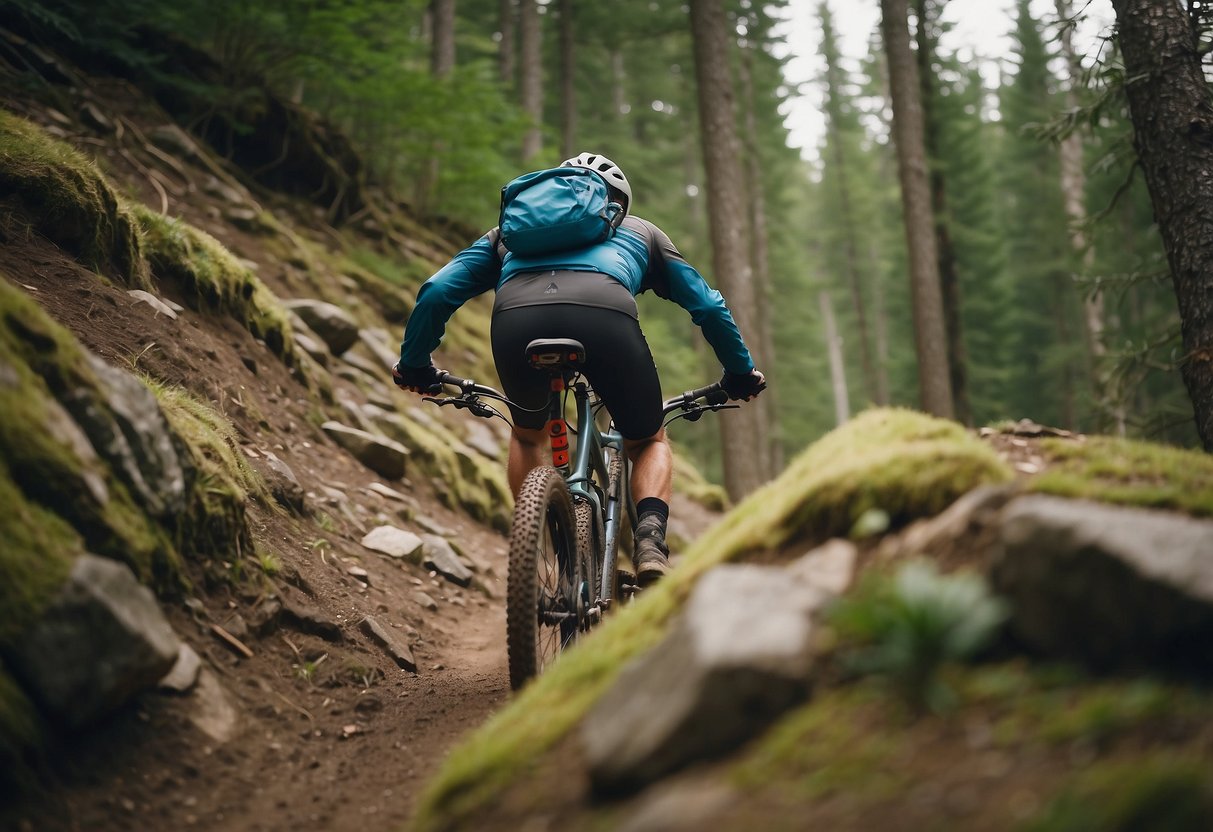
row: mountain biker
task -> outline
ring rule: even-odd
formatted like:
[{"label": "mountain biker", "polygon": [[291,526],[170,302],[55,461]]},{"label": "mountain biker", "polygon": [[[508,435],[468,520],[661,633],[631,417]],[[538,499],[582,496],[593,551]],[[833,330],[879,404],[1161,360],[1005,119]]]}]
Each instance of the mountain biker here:
[{"label": "mountain biker", "polygon": [[507,250],[496,227],[457,255],[421,286],[406,326],[398,365],[392,369],[395,383],[405,390],[430,395],[442,389],[430,355],[440,342],[448,319],[463,303],[490,289],[496,290],[491,327],[491,343],[496,368],[506,396],[520,407],[511,407],[513,422],[507,477],[516,496],[531,469],[549,463],[545,405],[549,394],[548,380],[524,361],[525,346],[535,338],[574,338],[587,348],[582,372],[611,414],[632,464],[631,490],[636,501],[638,521],[632,558],[639,584],[646,587],[669,571],[666,538],[673,469],[672,452],[662,424],[662,396],[655,363],[639,325],[635,296],[650,289],[686,309],[723,365],[722,387],[732,400],[749,400],[766,388],[723,297],[682,257],[667,235],[654,224],[631,214],[632,188],[620,168],[605,156],[584,152],[560,165],[594,170],[606,180],[611,199],[621,205],[625,216],[614,235],[593,246],[526,258]]}]

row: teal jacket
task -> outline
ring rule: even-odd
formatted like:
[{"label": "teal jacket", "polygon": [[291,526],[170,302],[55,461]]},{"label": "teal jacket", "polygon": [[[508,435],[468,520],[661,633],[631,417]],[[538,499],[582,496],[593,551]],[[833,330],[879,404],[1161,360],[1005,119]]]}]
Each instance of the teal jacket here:
[{"label": "teal jacket", "polygon": [[490,289],[498,289],[516,275],[537,271],[562,270],[597,272],[616,278],[635,296],[651,289],[660,297],[674,301],[690,314],[726,370],[740,375],[754,370],[754,363],[723,296],[716,290],[684,259],[664,232],[647,220],[628,215],[610,240],[593,246],[540,257],[523,258],[504,249],[496,227],[454,257],[422,286],[407,324],[401,348],[401,366],[416,367],[427,366],[444,333],[447,321],[462,304]]}]

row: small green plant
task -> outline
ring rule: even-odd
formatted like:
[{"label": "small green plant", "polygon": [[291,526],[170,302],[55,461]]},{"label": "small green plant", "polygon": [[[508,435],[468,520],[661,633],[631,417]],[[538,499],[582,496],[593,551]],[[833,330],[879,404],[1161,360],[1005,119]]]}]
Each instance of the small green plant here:
[{"label": "small green plant", "polygon": [[264,573],[268,576],[273,576],[278,574],[282,568],[282,563],[279,557],[275,554],[271,552],[259,552],[257,556],[259,565]]},{"label": "small green plant", "polygon": [[305,681],[310,685],[314,683],[317,672],[319,668],[328,658],[328,654],[326,653],[313,660],[305,660],[293,665],[297,677]]},{"label": "small green plant", "polygon": [[941,575],[929,561],[913,561],[902,566],[893,576],[870,576],[851,597],[843,599],[835,608],[830,618],[844,645],[844,658],[857,672],[887,676],[912,707],[918,710],[942,711],[955,697],[939,676],[944,663],[966,659],[989,643],[1007,616],[1006,604],[991,595],[983,579],[971,573]]},{"label": "small green plant", "polygon": [[318,512],[315,516],[316,525],[320,527],[323,531],[334,534],[337,530],[336,524],[331,515],[325,512]]}]

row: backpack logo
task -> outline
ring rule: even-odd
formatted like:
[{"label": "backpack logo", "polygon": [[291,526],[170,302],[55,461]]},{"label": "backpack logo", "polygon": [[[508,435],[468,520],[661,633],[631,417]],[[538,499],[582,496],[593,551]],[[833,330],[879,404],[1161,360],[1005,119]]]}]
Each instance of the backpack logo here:
[{"label": "backpack logo", "polygon": [[606,182],[598,173],[585,168],[561,167],[528,173],[515,179],[503,188],[499,224],[502,244],[512,253],[524,256],[541,256],[595,245],[609,239],[622,221],[624,214],[622,206],[610,200]]},{"label": "backpack logo", "polygon": [[544,290],[544,294],[554,294],[558,292],[558,286],[552,281]]}]

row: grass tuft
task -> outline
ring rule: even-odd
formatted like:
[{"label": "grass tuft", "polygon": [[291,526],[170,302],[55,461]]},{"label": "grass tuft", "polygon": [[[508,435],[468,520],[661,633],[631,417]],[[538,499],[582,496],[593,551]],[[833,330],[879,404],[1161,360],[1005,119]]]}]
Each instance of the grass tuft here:
[{"label": "grass tuft", "polygon": [[157,277],[180,281],[193,306],[229,314],[244,325],[256,338],[260,339],[290,367],[296,362],[293,337],[286,310],[270,290],[213,237],[181,220],[166,217],[142,205],[135,205],[132,209],[144,234],[144,247],[153,271]]},{"label": "grass tuft", "polygon": [[65,143],[54,139],[32,123],[0,109],[0,209],[0,223],[9,234],[36,234],[50,240],[85,266],[130,287],[150,289],[146,264],[142,256],[139,229],[133,215],[93,163]]}]

